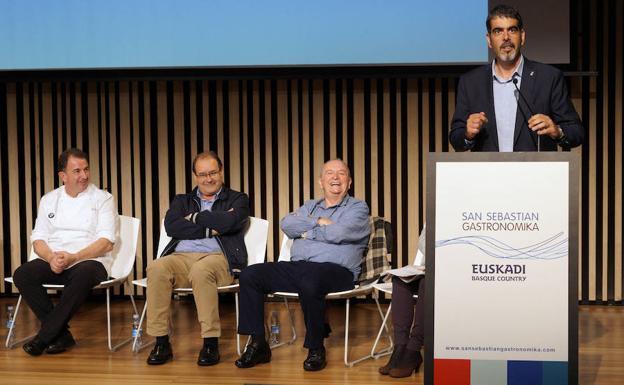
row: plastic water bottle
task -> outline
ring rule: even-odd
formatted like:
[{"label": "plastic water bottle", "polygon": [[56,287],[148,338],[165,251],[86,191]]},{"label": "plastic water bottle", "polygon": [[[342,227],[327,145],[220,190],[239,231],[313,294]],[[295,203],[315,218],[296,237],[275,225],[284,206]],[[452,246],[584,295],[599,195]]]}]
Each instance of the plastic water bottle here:
[{"label": "plastic water bottle", "polygon": [[6,328],[9,329],[14,326],[14,306],[12,305],[7,305],[6,307],[7,319],[6,324]]},{"label": "plastic water bottle", "polygon": [[136,346],[139,347],[142,345],[142,331],[140,328],[140,318],[138,314],[133,314],[132,331],[132,337],[135,338],[138,336]]},{"label": "plastic water bottle", "polygon": [[7,329],[7,333],[11,330],[11,333],[9,337],[9,342],[8,340],[9,345],[12,345],[14,341],[15,331],[10,329],[15,326],[14,325],[14,306],[12,305],[7,305],[6,308],[7,319],[5,325]]},{"label": "plastic water bottle", "polygon": [[280,326],[278,314],[276,311],[273,311],[271,315],[270,331],[269,344],[272,345],[276,345],[280,343]]}]

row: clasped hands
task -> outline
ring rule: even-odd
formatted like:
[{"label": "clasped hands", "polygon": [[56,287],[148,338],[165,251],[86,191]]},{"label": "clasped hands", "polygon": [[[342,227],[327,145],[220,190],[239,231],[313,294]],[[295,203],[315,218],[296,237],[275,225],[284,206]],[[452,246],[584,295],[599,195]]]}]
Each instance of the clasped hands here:
[{"label": "clasped hands", "polygon": [[48,260],[51,269],[54,273],[59,274],[73,264],[78,261],[78,255],[74,254],[64,251],[53,251],[51,255]]}]

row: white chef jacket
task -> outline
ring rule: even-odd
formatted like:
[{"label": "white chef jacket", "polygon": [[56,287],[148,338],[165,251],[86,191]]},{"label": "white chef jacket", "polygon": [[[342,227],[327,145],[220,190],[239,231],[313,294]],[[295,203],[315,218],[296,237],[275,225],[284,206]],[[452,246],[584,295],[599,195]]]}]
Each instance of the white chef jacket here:
[{"label": "white chef jacket", "polygon": [[[119,220],[115,205],[113,195],[90,184],[86,190],[73,197],[67,194],[64,185],[44,195],[41,199],[34,228],[31,235],[31,242],[42,240],[46,242],[52,251],[64,251],[72,253],[78,252],[100,238],[105,238],[115,244],[118,234]],[[113,259],[110,252],[93,259],[102,263],[109,275]]]}]

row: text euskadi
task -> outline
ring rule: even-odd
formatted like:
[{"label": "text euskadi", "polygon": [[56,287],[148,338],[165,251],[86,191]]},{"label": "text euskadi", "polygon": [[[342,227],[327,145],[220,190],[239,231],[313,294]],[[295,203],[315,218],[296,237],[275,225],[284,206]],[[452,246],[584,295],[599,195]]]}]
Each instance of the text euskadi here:
[{"label": "text euskadi", "polygon": [[526,280],[526,265],[514,264],[472,264],[473,281],[488,281],[511,282],[522,282]]}]

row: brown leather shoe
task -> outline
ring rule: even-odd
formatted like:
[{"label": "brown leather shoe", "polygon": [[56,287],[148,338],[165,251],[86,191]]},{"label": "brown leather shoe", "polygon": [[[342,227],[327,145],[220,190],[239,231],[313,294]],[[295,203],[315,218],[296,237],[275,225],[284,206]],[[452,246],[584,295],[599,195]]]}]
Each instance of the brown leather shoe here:
[{"label": "brown leather shoe", "polygon": [[409,349],[405,349],[405,352],[394,368],[391,368],[389,372],[390,377],[396,378],[400,378],[407,377],[411,376],[413,372],[418,373],[420,367],[423,361],[420,351],[414,351]]},{"label": "brown leather shoe", "polygon": [[391,369],[395,367],[397,363],[404,353],[406,347],[405,343],[401,345],[395,345],[394,349],[390,358],[388,362],[383,366],[379,368],[379,373],[383,375],[388,375]]}]

